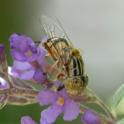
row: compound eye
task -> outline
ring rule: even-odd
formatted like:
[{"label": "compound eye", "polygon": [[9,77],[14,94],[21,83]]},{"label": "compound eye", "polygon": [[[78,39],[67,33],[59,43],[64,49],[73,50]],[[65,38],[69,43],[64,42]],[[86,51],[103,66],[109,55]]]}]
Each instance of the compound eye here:
[{"label": "compound eye", "polygon": [[1,77],[0,78],[0,90],[8,89],[9,87],[9,85],[7,81]]}]

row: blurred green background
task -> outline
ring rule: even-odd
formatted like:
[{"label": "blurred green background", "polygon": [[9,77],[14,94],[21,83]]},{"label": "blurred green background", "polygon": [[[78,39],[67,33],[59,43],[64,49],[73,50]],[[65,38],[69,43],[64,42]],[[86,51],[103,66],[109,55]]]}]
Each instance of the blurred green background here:
[{"label": "blurred green background", "polygon": [[[45,11],[46,7],[49,6],[49,0],[43,0],[45,1],[39,0],[1,0],[0,3],[0,43],[2,43],[4,44],[6,49],[7,57],[10,66],[12,64],[12,60],[9,54],[9,44],[8,39],[11,34],[15,32],[17,33],[21,33],[27,35],[31,37],[35,40],[39,40],[41,37],[41,30],[39,18],[43,12],[47,13],[48,11],[49,10]],[[0,112],[0,124],[19,124],[21,116],[28,115],[33,116],[31,117],[39,123],[40,117],[40,113],[43,108],[37,104],[33,104],[35,105],[21,106],[7,106],[3,108]],[[59,119],[58,119],[56,123],[63,124],[63,122],[61,118]],[[81,123],[78,121],[73,121],[73,123]]]}]

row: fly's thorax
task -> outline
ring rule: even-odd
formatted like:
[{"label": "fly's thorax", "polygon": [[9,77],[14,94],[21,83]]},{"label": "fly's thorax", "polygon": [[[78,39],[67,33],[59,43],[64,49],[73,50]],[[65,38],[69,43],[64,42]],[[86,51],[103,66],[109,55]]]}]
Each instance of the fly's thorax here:
[{"label": "fly's thorax", "polygon": [[64,62],[69,54],[69,52],[68,52],[70,47],[66,39],[62,38],[55,37],[51,38],[50,38],[45,42],[43,44],[44,47],[55,61],[60,59],[62,59],[60,60]]}]

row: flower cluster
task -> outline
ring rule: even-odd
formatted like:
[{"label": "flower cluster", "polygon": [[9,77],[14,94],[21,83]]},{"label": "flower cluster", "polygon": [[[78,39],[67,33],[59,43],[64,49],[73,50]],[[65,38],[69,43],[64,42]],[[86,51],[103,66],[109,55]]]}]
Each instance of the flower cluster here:
[{"label": "flower cluster", "polygon": [[[22,80],[27,80],[31,81],[32,79],[36,84],[45,85],[46,83],[46,87],[43,87],[42,91],[40,89],[36,98],[37,101],[41,106],[46,105],[49,107],[41,112],[40,120],[40,124],[53,124],[56,120],[59,115],[63,114],[63,119],[66,121],[71,121],[75,119],[79,116],[80,116],[81,123],[86,124],[102,124],[104,121],[95,113],[90,109],[85,108],[81,108],[79,100],[76,100],[67,93],[66,89],[62,88],[61,90],[54,90],[53,86],[58,87],[64,83],[56,79],[57,80],[49,80],[46,70],[48,63],[47,58],[46,60],[47,51],[41,44],[37,46],[33,40],[31,38],[24,35],[18,34],[15,34],[17,33],[11,35],[9,39],[10,45],[10,52],[13,59],[13,64],[11,68],[11,72],[8,73],[13,76]],[[25,116],[21,118],[21,124],[38,124],[29,116]],[[7,83],[4,80],[0,78],[0,87],[5,88]],[[3,45],[0,45],[0,58],[4,49]],[[49,86],[48,83],[53,85],[52,89],[50,84]],[[46,41],[46,36],[45,39]]]},{"label": "flower cluster", "polygon": [[50,107],[47,109],[41,112],[41,123],[45,121],[43,120],[47,121],[48,124],[50,124],[54,122],[58,116],[59,115],[63,112],[64,114],[64,120],[69,121],[70,121],[76,118],[78,115],[80,111],[78,104],[74,102],[74,101],[69,98],[65,90],[62,90],[58,92],[54,92],[47,89],[42,91],[41,91],[38,96],[38,102],[42,105],[46,105],[50,104]]},{"label": "flower cluster", "polygon": [[21,79],[27,80],[31,80],[32,79],[36,81],[37,82],[42,83],[46,80],[46,76],[44,72],[43,68],[45,65],[45,59],[46,51],[42,46],[36,47],[34,41],[30,38],[24,35],[16,34],[12,34],[9,39],[10,43],[10,51],[11,55],[14,60],[12,68],[12,73],[17,77]]},{"label": "flower cluster", "polygon": [[[50,105],[49,107],[41,112],[41,115],[40,124],[53,124],[59,115],[62,113],[64,114],[63,119],[66,121],[71,121],[77,118],[80,112],[80,109],[79,104],[76,103],[76,102],[69,98],[69,97],[65,90],[62,90],[58,92],[55,92],[48,89],[43,89],[45,90],[40,91],[37,97],[37,101],[38,101],[40,105]],[[101,124],[100,121],[99,117],[93,113],[90,109],[85,109],[81,117],[81,122],[85,124]],[[31,117],[24,116],[21,120],[21,124],[35,124]]]}]

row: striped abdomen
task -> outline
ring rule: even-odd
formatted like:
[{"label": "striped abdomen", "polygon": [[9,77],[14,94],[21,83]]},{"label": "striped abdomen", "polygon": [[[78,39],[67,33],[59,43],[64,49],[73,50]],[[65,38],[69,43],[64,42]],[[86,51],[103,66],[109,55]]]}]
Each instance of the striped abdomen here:
[{"label": "striped abdomen", "polygon": [[84,64],[81,56],[72,56],[70,60],[70,63],[66,66],[68,66],[67,69],[68,67],[67,72],[68,70],[68,75],[69,77],[82,76],[84,75]]}]

